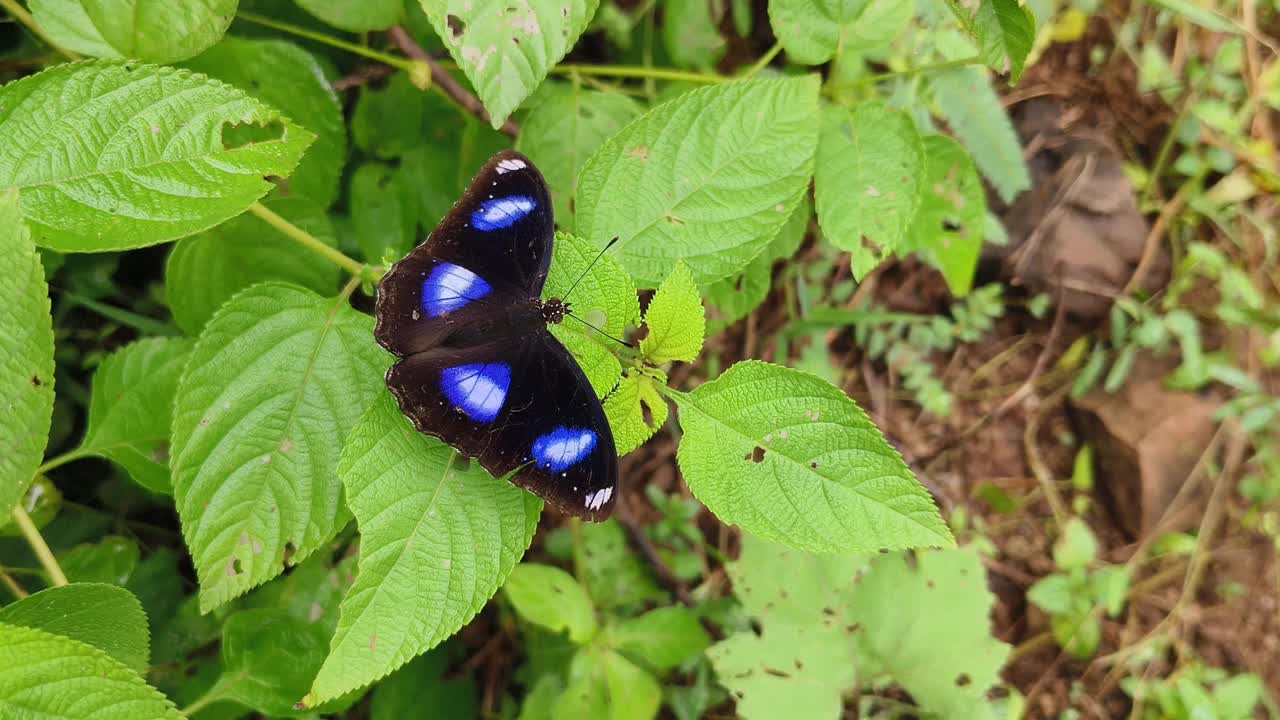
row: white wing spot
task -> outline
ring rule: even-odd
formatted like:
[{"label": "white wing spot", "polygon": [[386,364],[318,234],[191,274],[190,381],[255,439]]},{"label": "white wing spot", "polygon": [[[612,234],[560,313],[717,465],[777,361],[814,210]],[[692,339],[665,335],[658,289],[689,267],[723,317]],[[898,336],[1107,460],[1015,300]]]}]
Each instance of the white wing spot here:
[{"label": "white wing spot", "polygon": [[505,173],[522,169],[527,166],[525,162],[519,159],[513,158],[508,158],[501,161],[496,165],[496,169],[499,174],[505,174]]}]

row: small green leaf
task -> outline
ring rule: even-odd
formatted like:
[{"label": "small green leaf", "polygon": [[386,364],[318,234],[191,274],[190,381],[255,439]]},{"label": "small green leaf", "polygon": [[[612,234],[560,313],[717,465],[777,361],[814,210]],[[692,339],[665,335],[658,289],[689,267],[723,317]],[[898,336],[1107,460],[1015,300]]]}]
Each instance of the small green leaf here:
[{"label": "small green leaf", "polygon": [[961,67],[931,73],[928,78],[938,110],[956,137],[972,155],[977,166],[995,187],[1001,198],[1008,203],[1031,186],[1030,176],[1022,153],[1022,148],[1006,112],[983,69],[976,67]]},{"label": "small green leaf", "polygon": [[168,467],[170,426],[174,398],[180,375],[193,346],[192,341],[180,338],[150,338],[135,342],[116,351],[105,359],[94,374],[86,434],[78,450],[110,459],[125,468],[134,481],[153,492],[172,493]]},{"label": "small green leaf", "polygon": [[1082,612],[1051,616],[1050,627],[1055,640],[1063,650],[1073,657],[1081,660],[1091,658],[1096,652],[1101,640],[1101,625],[1100,620],[1087,611]]},{"label": "small green leaf", "polygon": [[1059,568],[1067,571],[1087,568],[1096,558],[1098,548],[1096,539],[1090,528],[1082,519],[1072,517],[1063,528],[1062,535],[1054,545],[1053,552],[1055,565]]},{"label": "small green leaf", "polygon": [[913,4],[898,0],[770,0],[768,7],[770,21],[789,59],[808,65],[823,64],[845,52],[863,53],[889,44],[904,30],[912,18]]},{"label": "small green leaf", "polygon": [[31,8],[36,19],[55,41],[66,48],[95,57],[110,58],[128,57],[161,64],[177,62],[194,56],[218,42],[226,31],[235,15],[238,0],[207,0],[187,5],[175,4],[166,0],[35,0]]},{"label": "small green leaf", "polygon": [[[390,77],[382,88],[367,85],[361,88],[351,121],[352,138],[357,147],[381,159],[389,159],[402,156],[415,147],[424,144],[439,144],[443,137],[424,137],[424,132],[428,127],[428,116],[453,112],[450,108],[440,107],[447,102],[412,85],[407,72],[398,72]],[[444,133],[444,128],[436,128],[437,132]]]},{"label": "small green leaf", "polygon": [[525,620],[555,632],[567,631],[570,639],[579,644],[587,643],[594,635],[597,628],[592,602],[583,589],[571,575],[556,567],[530,563],[522,563],[513,569],[502,589],[517,612]]},{"label": "small green leaf", "polygon": [[[636,324],[639,318],[639,305],[634,283],[616,260],[608,254],[600,255],[599,249],[578,237],[562,232],[556,234],[553,262],[541,296],[545,299],[554,298],[567,299],[572,305],[574,314],[608,334],[620,338],[628,326]],[[614,342],[596,330],[579,321],[567,320],[551,327],[551,331],[574,355],[599,397],[604,397],[619,381],[621,367],[611,348]],[[565,294],[572,288],[572,295],[566,298]]]},{"label": "small green leaf", "polygon": [[923,140],[927,169],[924,181],[921,185],[921,202],[901,250],[920,253],[929,263],[940,269],[954,297],[963,297],[971,288],[983,242],[983,231],[987,210],[983,188],[972,159],[963,147],[949,137],[929,134]]},{"label": "small green leaf", "polygon": [[657,670],[670,670],[690,658],[699,655],[710,645],[711,639],[693,611],[683,606],[669,606],[657,608],[637,617],[624,620],[609,629],[609,639],[615,649],[633,659]]},{"label": "small green leaf", "polygon": [[851,252],[851,265],[855,278],[860,278],[898,249],[910,229],[920,204],[924,179],[928,168],[924,145],[913,121],[906,113],[893,110],[879,102],[863,102],[850,115],[841,110],[830,109],[823,114],[822,133],[815,176],[815,196],[818,219],[825,237],[838,248]]},{"label": "small green leaf", "polygon": [[637,448],[654,435],[665,424],[668,414],[668,406],[655,387],[655,380],[650,376],[636,372],[627,372],[615,390],[605,399],[604,408],[612,430],[618,455],[622,456]]},{"label": "small green leaf", "polygon": [[[213,226],[240,213],[274,187],[264,176],[288,176],[315,136],[239,90],[185,70],[120,62],[63,64],[0,87],[0,188],[19,188],[21,208],[37,245],[65,252],[93,252],[141,247],[172,240]],[[246,127],[255,129],[249,139],[236,132]]]},{"label": "small green leaf", "polygon": [[469,0],[447,0],[440,2],[420,1],[424,11],[456,62],[470,81],[492,118],[492,126],[497,129],[543,80],[550,69],[564,57],[587,27],[599,4],[598,0],[526,0],[508,9],[507,4]]},{"label": "small green leaf", "polygon": [[[175,321],[188,335],[197,335],[221,306],[242,290],[260,282],[275,280],[296,284],[322,294],[332,294],[337,286],[338,268],[329,260],[302,246],[254,214],[245,213],[202,233],[178,242],[169,256],[165,270],[167,300]],[[264,206],[326,245],[336,245],[334,229],[324,210],[306,196],[287,197],[274,193],[263,201]]]},{"label": "small green leaf", "polygon": [[325,658],[326,638],[322,628],[307,623],[282,609],[255,609],[236,612],[229,617],[223,627],[222,644],[223,674],[210,692],[221,698],[230,699],[268,715],[295,715],[294,706],[306,695],[312,679]]},{"label": "small green leaf", "polygon": [[347,134],[338,97],[327,79],[323,67],[312,54],[293,43],[281,40],[252,40],[227,36],[214,47],[185,63],[186,67],[232,85],[273,108],[316,136],[290,177],[288,188],[292,194],[306,196],[325,209],[336,199],[347,152]]},{"label": "small green leaf", "polygon": [[414,246],[417,233],[416,209],[412,189],[407,187],[398,171],[380,163],[367,163],[357,168],[351,180],[350,203],[351,219],[357,242],[366,261],[372,263],[380,263],[384,256],[399,258],[407,254]]},{"label": "small green leaf", "polygon": [[148,668],[149,638],[147,618],[139,601],[132,593],[116,585],[92,583],[76,583],[71,585],[48,588],[0,609],[0,624],[33,628],[74,640],[96,647],[139,674],[145,674]]},{"label": "small green leaf", "polygon": [[1012,81],[1015,85],[1020,81],[1026,59],[1032,48],[1036,33],[1036,19],[1030,8],[1020,4],[1019,0],[983,0],[977,9],[974,19],[974,28],[977,34],[984,62],[998,72],[1003,70],[1007,58]]},{"label": "small green leaf", "polygon": [[358,3],[347,0],[296,0],[298,5],[312,15],[337,28],[351,32],[360,33],[387,29],[401,22],[404,16],[404,0],[362,0]]},{"label": "small green leaf", "polygon": [[383,392],[346,441],[339,471],[360,530],[361,550],[357,580],[343,600],[339,625],[332,641],[330,653],[314,682],[313,693],[322,701],[371,683],[452,635],[478,613],[520,559],[531,540],[543,505],[538,498],[502,480],[494,480],[475,462],[465,463],[444,443],[415,431],[389,392]]},{"label": "small green leaf", "polygon": [[651,364],[659,365],[674,361],[693,362],[701,351],[705,332],[705,314],[700,295],[692,273],[682,262],[677,262],[671,274],[663,282],[648,306],[644,320],[649,332],[640,344],[640,350]]},{"label": "small green leaf", "polygon": [[614,235],[620,238],[616,252],[623,265],[643,287],[656,287],[683,258],[700,286],[741,272],[775,237],[808,189],[817,139],[816,115],[819,84],[816,75],[793,78],[743,81],[693,90],[644,114],[600,146],[579,174],[576,232],[601,248]]},{"label": "small green leaf", "polygon": [[471,675],[446,679],[449,662],[448,646],[444,645],[419,656],[377,684],[370,710],[370,720],[399,720],[416,717],[441,717],[472,718],[481,717],[475,682]]},{"label": "small green leaf", "polygon": [[0,623],[0,666],[6,669],[0,676],[0,707],[21,708],[24,716],[58,718],[62,720],[120,720],[139,718],[150,720],[182,720],[182,716],[160,692],[151,687],[134,671],[98,648],[38,629]]},{"label": "small green leaf", "polygon": [[1131,584],[1131,577],[1128,569],[1123,566],[1107,566],[1100,569],[1089,577],[1095,599],[1101,603],[1109,616],[1117,617],[1123,609]]},{"label": "small green leaf", "polygon": [[1027,599],[1044,611],[1052,615],[1058,615],[1071,613],[1074,603],[1076,590],[1067,574],[1054,573],[1044,577],[1031,586],[1027,593]]},{"label": "small green leaf", "polygon": [[702,70],[711,70],[725,55],[728,44],[718,28],[724,4],[707,2],[703,0],[667,0],[663,4],[663,19],[662,28],[664,45],[671,62],[677,66]]},{"label": "small green leaf", "polygon": [[1252,716],[1255,708],[1262,699],[1265,689],[1260,676],[1250,673],[1241,673],[1215,684],[1212,690],[1213,701],[1219,717],[1226,719],[1247,718]]},{"label": "small green leaf", "polygon": [[839,389],[812,375],[763,362],[749,361],[737,363],[720,377],[676,398],[684,433],[677,456],[685,479],[695,496],[723,521],[778,542],[813,551],[832,552],[954,545],[953,539],[927,491],[914,478],[904,462],[862,410]]},{"label": "small green leaf", "polygon": [[0,189],[0,257],[5,258],[6,270],[0,277],[0,292],[7,300],[0,304],[0,397],[6,398],[6,411],[0,415],[0,527],[7,523],[12,510],[25,495],[33,480],[48,438],[54,402],[54,340],[47,284],[39,256],[22,221],[17,191]]},{"label": "small green leaf", "polygon": [[554,213],[558,226],[573,228],[572,198],[576,195],[578,176],[587,160],[601,144],[641,114],[640,105],[625,95],[583,89],[577,84],[548,84],[544,98],[529,112],[522,125],[515,147],[535,162],[547,181],[554,204]]},{"label": "small green leaf", "polygon": [[648,566],[630,547],[623,529],[616,520],[610,519],[600,523],[586,523],[581,526],[580,552],[574,555],[577,574],[583,580],[594,605],[604,612],[616,615],[629,615],[635,613],[648,604],[668,602],[668,596],[657,584]]},{"label": "small green leaf", "polygon": [[80,544],[59,556],[59,561],[68,579],[74,583],[102,583],[120,585],[126,585],[140,559],[140,549],[135,541],[117,535],[108,535],[98,542]]},{"label": "small green leaf", "polygon": [[337,474],[338,453],[346,436],[378,393],[388,358],[370,339],[372,318],[351,309],[346,298],[324,298],[296,286],[265,282],[245,290],[224,305],[203,330],[180,382],[174,414],[171,469],[177,507],[200,582],[201,609],[207,611],[281,573],[286,562],[297,563],[326,542],[348,519]]},{"label": "small green leaf", "polygon": [[651,720],[656,717],[661,699],[661,688],[656,679],[615,652],[596,646],[580,648],[570,665],[567,686],[556,702],[550,716],[559,720]]}]

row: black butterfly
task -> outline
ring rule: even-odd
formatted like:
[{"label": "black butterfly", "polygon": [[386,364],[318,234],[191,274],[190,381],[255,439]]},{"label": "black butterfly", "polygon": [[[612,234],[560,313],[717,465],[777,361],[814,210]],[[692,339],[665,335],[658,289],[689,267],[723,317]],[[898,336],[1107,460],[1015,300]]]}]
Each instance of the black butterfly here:
[{"label": "black butterfly", "polygon": [[614,441],[601,404],[581,368],[546,326],[561,321],[570,309],[561,299],[539,300],[552,258],[554,231],[551,200],[544,178],[523,155],[505,150],[489,160],[429,238],[392,267],[378,285],[375,338],[383,347],[401,358],[387,373],[386,381],[404,413],[422,433],[440,438],[499,478],[515,470],[510,481],[537,494],[561,511],[593,521],[609,516],[616,499],[617,461]]}]

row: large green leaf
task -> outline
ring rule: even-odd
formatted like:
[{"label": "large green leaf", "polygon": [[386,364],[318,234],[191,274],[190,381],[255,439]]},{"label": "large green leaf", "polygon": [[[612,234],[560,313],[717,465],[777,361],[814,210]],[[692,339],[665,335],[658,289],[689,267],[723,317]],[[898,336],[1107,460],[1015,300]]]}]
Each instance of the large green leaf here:
[{"label": "large green leaf", "polygon": [[796,252],[804,241],[812,214],[812,205],[806,197],[796,208],[765,251],[759,255],[740,273],[704,286],[702,292],[707,302],[714,308],[710,324],[712,333],[735,322],[748,314],[761,304],[768,295],[772,284],[772,270],[775,260],[790,259]]},{"label": "large green leaf", "polygon": [[0,623],[0,664],[5,670],[0,676],[0,716],[22,720],[53,718],[64,720],[183,720],[172,703],[129,668],[103,651],[84,643],[37,629]]},{"label": "large green leaf", "polygon": [[323,629],[278,608],[239,611],[229,617],[223,627],[222,640],[223,673],[210,692],[219,698],[233,700],[270,716],[293,715],[296,704],[303,699],[311,681],[324,658],[326,637]]},{"label": "large green leaf", "polygon": [[300,126],[315,134],[316,138],[298,164],[288,183],[290,193],[308,197],[324,207],[330,206],[338,195],[339,183],[346,157],[346,131],[339,102],[320,63],[307,51],[293,43],[281,40],[253,40],[227,36],[215,46],[187,62],[184,66],[232,85],[279,111]]},{"label": "large green leaf", "polygon": [[180,338],[148,338],[131,344],[109,355],[95,371],[86,433],[78,451],[111,459],[126,469],[135,482],[155,492],[168,493],[172,491],[168,467],[170,430],[173,402],[180,375],[193,346],[192,341]]},{"label": "large green leaf", "polygon": [[683,258],[700,286],[743,270],[780,230],[809,186],[817,137],[818,77],[742,81],[691,91],[646,113],[600,146],[579,175],[576,228],[579,235],[601,247],[613,236],[621,238],[615,253],[641,286],[656,287]]},{"label": "large green leaf", "polygon": [[0,188],[19,188],[21,208],[36,244],[65,252],[91,252],[139,247],[175,239],[210,227],[240,213],[274,186],[263,176],[288,176],[315,136],[237,89],[187,71],[125,62],[63,64],[0,88]]},{"label": "large green leaf", "polygon": [[927,172],[922,184],[921,205],[900,248],[900,253],[915,252],[941,270],[951,292],[958,297],[967,294],[971,288],[984,238],[983,230],[987,212],[984,190],[971,156],[955,141],[943,135],[928,135],[924,139]]},{"label": "large green leaf", "polygon": [[96,583],[124,585],[128,582],[139,562],[141,549],[134,540],[117,535],[107,535],[96,542],[82,543],[58,555],[58,559],[70,583]]},{"label": "large green leaf", "polygon": [[388,357],[371,341],[372,319],[351,309],[346,298],[324,298],[296,286],[265,282],[241,292],[219,310],[202,332],[179,385],[174,416],[171,467],[177,507],[200,581],[201,610],[209,610],[282,572],[286,562],[297,563],[326,542],[350,517],[342,502],[336,463],[343,441],[381,387]]},{"label": "large green leaf", "polygon": [[400,720],[413,717],[448,717],[467,718],[480,717],[476,685],[472,674],[446,679],[449,662],[448,645],[443,645],[413,660],[377,684],[369,712],[370,720]]},{"label": "large green leaf", "polygon": [[416,208],[412,189],[407,187],[401,174],[395,168],[379,163],[367,163],[360,166],[352,176],[349,203],[354,234],[365,260],[371,263],[383,262],[384,255],[393,261],[408,253],[416,243],[417,226]]},{"label": "large green leaf", "polygon": [[69,585],[48,588],[0,609],[0,623],[38,629],[84,643],[102,650],[137,673],[145,674],[148,668],[149,640],[148,622],[140,602],[131,592],[115,585],[92,583],[77,583]]},{"label": "large green leaf", "polygon": [[134,58],[150,62],[167,64],[193,57],[218,42],[229,26],[236,12],[237,0],[199,0],[177,3],[167,0],[32,0],[31,10],[37,21],[59,45],[74,51],[101,58]]},{"label": "large green leaf", "polygon": [[515,147],[534,161],[546,179],[551,192],[557,224],[564,228],[573,228],[572,200],[576,193],[578,176],[587,160],[603,142],[640,114],[641,108],[635,101],[624,95],[584,89],[576,84],[555,84],[539,95],[543,99],[527,114]]},{"label": "large green leaf", "polygon": [[360,33],[378,30],[384,30],[400,22],[404,16],[404,0],[362,0],[358,2],[347,0],[297,0],[298,5],[316,17],[335,27],[352,32]]},{"label": "large green leaf", "polygon": [[319,702],[377,680],[455,633],[484,606],[528,547],[541,512],[542,501],[507,482],[490,477],[477,463],[460,460],[449,447],[416,431],[400,411],[393,397],[384,391],[350,436],[342,453],[340,473],[362,537],[357,580],[343,601],[340,620],[328,657],[315,680],[312,692]]},{"label": "large green leaf", "polygon": [[437,94],[425,92],[413,84],[407,72],[397,72],[380,88],[367,85],[361,88],[351,120],[352,139],[357,147],[381,159],[400,157],[413,148],[426,144],[446,144],[458,117],[456,109]]},{"label": "large green leaf", "polygon": [[768,6],[771,24],[790,60],[811,65],[822,64],[846,52],[859,53],[889,44],[910,22],[913,12],[913,3],[896,0],[770,0]]},{"label": "large green leaf", "polygon": [[866,102],[857,106],[851,115],[842,110],[831,109],[825,113],[815,178],[815,193],[817,214],[824,236],[837,247],[850,252],[853,274],[859,279],[897,249],[910,228],[918,208],[927,169],[924,145],[912,119],[906,113],[893,110],[878,102]]},{"label": "large green leaf", "polygon": [[684,433],[677,455],[686,482],[696,496],[724,522],[738,525],[765,538],[807,550],[825,552],[858,551],[919,546],[950,546],[954,541],[931,498],[865,413],[837,388],[815,376],[764,362],[747,361],[736,364],[718,378],[676,398]]},{"label": "large green leaf", "polygon": [[[241,290],[263,281],[278,280],[295,284],[323,294],[333,293],[338,279],[338,269],[331,261],[302,246],[254,214],[245,213],[202,233],[178,242],[169,256],[165,271],[166,296],[175,321],[188,334],[197,335],[219,308]],[[304,197],[285,197],[274,193],[263,201],[264,206],[327,245],[336,245],[335,233],[329,218],[315,202]]]},{"label": "large green leaf", "polygon": [[0,189],[0,257],[5,258],[6,270],[0,277],[0,292],[7,300],[0,304],[0,397],[6,398],[6,411],[0,414],[0,525],[6,524],[12,510],[28,490],[46,445],[53,410],[54,342],[48,291],[41,262],[20,215],[18,192]]},{"label": "large green leaf", "polygon": [[599,0],[522,0],[514,3],[507,0],[420,0],[427,16],[455,60],[471,82],[492,118],[492,126],[497,129],[520,104],[542,81],[550,69],[564,57],[587,27],[597,8]]}]

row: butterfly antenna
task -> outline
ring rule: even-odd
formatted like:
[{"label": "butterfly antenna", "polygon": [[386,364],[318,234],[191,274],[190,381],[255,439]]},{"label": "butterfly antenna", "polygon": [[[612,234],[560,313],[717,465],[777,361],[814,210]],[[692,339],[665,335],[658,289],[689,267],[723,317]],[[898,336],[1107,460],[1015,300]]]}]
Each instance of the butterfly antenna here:
[{"label": "butterfly antenna", "polygon": [[619,237],[615,235],[597,255],[564,295],[560,300],[566,301],[573,291],[582,280],[590,271],[601,257],[612,247],[619,241]]},{"label": "butterfly antenna", "polygon": [[604,336],[628,348],[635,349],[635,345],[629,342],[620,339],[608,333],[591,323],[571,313],[566,316],[570,317],[587,326],[595,330]]}]

